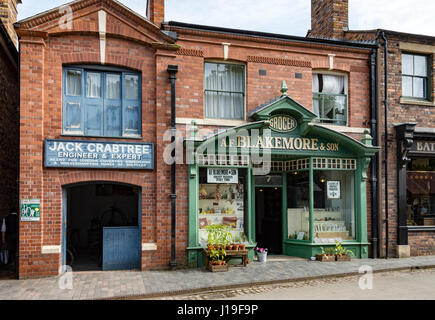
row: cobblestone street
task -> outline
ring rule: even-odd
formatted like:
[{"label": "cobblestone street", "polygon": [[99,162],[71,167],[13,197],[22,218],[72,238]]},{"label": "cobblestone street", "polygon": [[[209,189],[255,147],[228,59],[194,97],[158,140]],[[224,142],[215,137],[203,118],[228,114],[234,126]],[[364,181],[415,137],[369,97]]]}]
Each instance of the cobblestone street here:
[{"label": "cobblestone street", "polygon": [[220,290],[188,295],[183,295],[167,297],[163,297],[157,300],[276,300],[339,299],[339,300],[348,299],[356,300],[361,299],[375,299],[392,300],[402,299],[435,300],[435,269],[421,269],[413,271],[395,271],[375,274],[373,278],[373,288],[370,290],[362,290],[358,287],[361,276],[351,276],[336,278],[318,279],[271,285],[261,285],[238,289]]}]

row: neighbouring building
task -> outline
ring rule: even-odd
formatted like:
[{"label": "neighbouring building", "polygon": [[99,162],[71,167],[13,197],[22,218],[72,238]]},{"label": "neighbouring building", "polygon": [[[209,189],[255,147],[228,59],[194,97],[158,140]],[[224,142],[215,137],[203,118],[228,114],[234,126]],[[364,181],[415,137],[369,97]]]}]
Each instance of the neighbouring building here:
[{"label": "neighbouring building", "polygon": [[[71,265],[74,270],[152,269],[181,266],[201,267],[207,235],[204,226],[218,224],[232,225],[234,241],[246,243],[252,257],[255,244],[269,248],[270,252],[308,258],[341,240],[359,258],[368,258],[371,205],[370,160],[377,152],[370,135],[371,79],[371,58],[376,47],[370,42],[315,39],[164,21],[164,0],[148,1],[148,19],[141,16],[114,0],[79,0],[18,22],[16,28],[19,37],[21,65],[20,178],[21,217],[20,222],[19,277],[24,278],[57,275],[64,265]],[[177,163],[171,162],[171,155],[176,157]]]},{"label": "neighbouring building", "polygon": [[0,4],[0,106],[2,111],[0,119],[0,174],[2,177],[2,182],[0,186],[0,220],[9,213],[9,211],[18,207],[18,131],[19,120],[18,118],[19,102],[19,63],[18,54],[16,46],[17,42],[17,37],[13,25],[16,20],[17,13],[16,6],[22,1],[9,0],[11,1],[1,0]]},{"label": "neighbouring building", "polygon": [[377,42],[377,111],[373,123],[377,128],[374,144],[381,146],[379,155],[374,163],[377,167],[377,180],[379,185],[377,193],[377,236],[373,241],[378,244],[379,257],[402,257],[435,254],[435,134],[434,69],[435,37],[424,35],[425,31],[420,34],[412,34],[381,29],[371,30],[349,30],[348,21],[348,0],[330,0],[322,1],[312,0],[312,29],[308,32],[308,37]]}]

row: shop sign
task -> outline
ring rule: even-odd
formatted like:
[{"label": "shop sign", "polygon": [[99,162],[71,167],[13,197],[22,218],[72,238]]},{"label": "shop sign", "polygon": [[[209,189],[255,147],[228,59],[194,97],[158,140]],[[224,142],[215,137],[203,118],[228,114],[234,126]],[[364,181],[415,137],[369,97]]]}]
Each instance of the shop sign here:
[{"label": "shop sign", "polygon": [[340,181],[327,181],[327,196],[328,200],[332,200],[341,199],[341,192],[340,185]]},{"label": "shop sign", "polygon": [[272,130],[279,132],[290,132],[297,128],[297,122],[293,117],[286,115],[274,115],[270,117],[269,121],[269,125]]},{"label": "shop sign", "polygon": [[220,141],[220,147],[224,148],[227,147],[251,148],[283,150],[322,151],[327,151],[338,152],[340,148],[339,143],[326,142],[322,142],[315,138],[289,137],[281,136],[277,137],[273,136],[260,136],[253,138],[250,136],[237,136],[236,139],[228,138],[222,138]]},{"label": "shop sign", "polygon": [[21,221],[40,221],[40,199],[31,199],[27,200],[23,199],[22,201],[21,199],[21,206],[20,211]]},{"label": "shop sign", "polygon": [[207,183],[226,183],[237,184],[238,182],[238,170],[236,169],[230,169],[212,168],[208,168],[207,181]]},{"label": "shop sign", "polygon": [[45,167],[51,167],[74,168],[90,168],[113,169],[154,169],[154,145],[151,143],[125,143],[113,142],[91,141],[65,140],[53,140],[47,139],[45,142]]},{"label": "shop sign", "polygon": [[435,142],[431,141],[420,141],[414,140],[414,142],[410,150],[411,151],[415,152],[428,153],[434,153],[435,155]]}]

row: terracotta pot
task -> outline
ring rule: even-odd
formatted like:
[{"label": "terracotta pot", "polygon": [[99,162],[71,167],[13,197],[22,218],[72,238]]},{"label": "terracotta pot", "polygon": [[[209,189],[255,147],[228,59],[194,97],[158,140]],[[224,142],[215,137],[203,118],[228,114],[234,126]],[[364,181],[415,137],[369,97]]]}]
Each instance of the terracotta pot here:
[{"label": "terracotta pot", "polygon": [[246,245],[242,244],[239,245],[239,250],[245,250],[246,249]]},{"label": "terracotta pot", "polygon": [[207,245],[207,249],[210,251],[215,247],[212,245]]},{"label": "terracotta pot", "polygon": [[226,248],[226,250],[233,250],[233,246],[231,245],[227,245]]},{"label": "terracotta pot", "polygon": [[239,244],[233,244],[233,250],[239,250]]}]

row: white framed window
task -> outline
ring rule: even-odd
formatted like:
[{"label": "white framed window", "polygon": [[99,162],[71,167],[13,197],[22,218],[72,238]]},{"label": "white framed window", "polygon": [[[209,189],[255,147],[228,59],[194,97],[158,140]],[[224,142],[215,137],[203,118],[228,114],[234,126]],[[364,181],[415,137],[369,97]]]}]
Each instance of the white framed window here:
[{"label": "white framed window", "polygon": [[427,55],[406,53],[402,53],[402,96],[404,97],[420,99],[429,99],[429,65],[429,60]]},{"label": "white framed window", "polygon": [[218,119],[245,120],[245,66],[240,64],[213,62],[205,62],[204,69],[204,96],[205,118]]},{"label": "white framed window", "polygon": [[318,116],[317,121],[324,123],[346,126],[348,119],[348,96],[347,91],[348,86],[347,76],[342,74],[320,73],[313,73],[312,87],[313,97],[313,112]]}]

